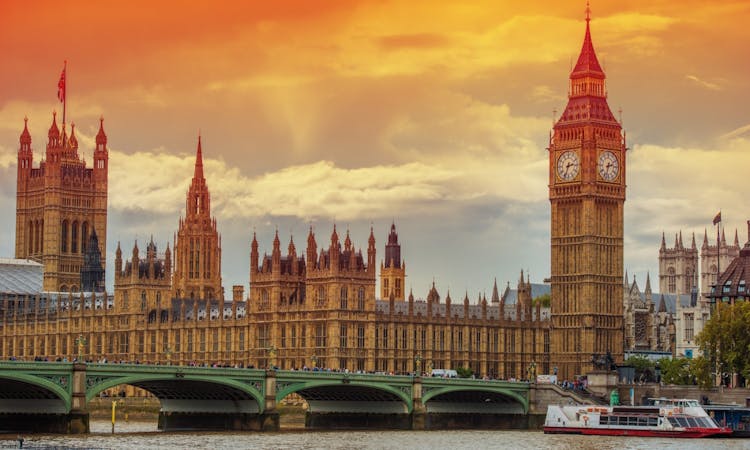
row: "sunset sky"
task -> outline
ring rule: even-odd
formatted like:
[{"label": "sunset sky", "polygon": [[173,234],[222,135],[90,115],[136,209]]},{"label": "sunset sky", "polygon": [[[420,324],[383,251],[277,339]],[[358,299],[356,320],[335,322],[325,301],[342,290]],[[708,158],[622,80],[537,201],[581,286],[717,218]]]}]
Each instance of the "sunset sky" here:
[{"label": "sunset sky", "polygon": [[[371,223],[375,231],[380,261],[391,220],[396,222],[407,267],[407,286],[423,298],[433,278],[443,297],[449,288],[453,299],[491,293],[493,279],[514,286],[522,268],[537,283],[549,275],[549,202],[547,196],[547,146],[554,110],[564,110],[570,69],[582,46],[586,1],[468,2],[403,1],[189,2],[175,7],[159,2],[29,1],[0,0],[0,207],[0,256],[14,256],[16,157],[24,116],[28,116],[36,167],[42,158],[53,110],[62,111],[55,92],[64,60],[68,61],[68,122],[75,121],[82,154],[90,162],[99,115],[104,116],[110,151],[107,281],[111,287],[114,250],[120,240],[125,254],[152,235],[162,252],[176,230],[192,172],[199,131],[202,137],[206,176],[223,244],[222,274],[228,296],[233,284],[248,284],[250,240],[255,229],[262,252],[270,252],[274,230],[278,230],[285,250],[291,233],[300,248],[312,222],[320,248],[328,244],[334,221],[340,233],[348,228],[355,246],[365,249]],[[721,209],[729,239],[737,227],[741,243],[746,242],[750,203],[744,189],[750,167],[750,26],[750,3],[743,1],[592,1],[592,42],[608,76],[609,105],[617,117],[620,108],[628,145],[628,187],[625,214],[625,268],[642,285],[649,270],[657,290],[658,250],[663,230],[670,246],[681,229],[686,245],[694,231],[699,245],[715,214]]]}]

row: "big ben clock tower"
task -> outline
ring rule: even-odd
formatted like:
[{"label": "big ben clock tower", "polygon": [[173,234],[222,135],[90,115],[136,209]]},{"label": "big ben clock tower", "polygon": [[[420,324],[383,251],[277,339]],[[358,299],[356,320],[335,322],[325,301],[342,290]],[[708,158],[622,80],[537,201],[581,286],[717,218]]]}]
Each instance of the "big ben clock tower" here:
[{"label": "big ben clock tower", "polygon": [[589,30],[590,12],[587,7],[585,37],[580,55],[570,77],[568,105],[554,127],[549,146],[549,195],[551,206],[551,313],[552,323],[551,358],[561,377],[567,378],[592,371],[591,355],[610,352],[616,362],[623,360],[623,212],[626,188],[625,140],[621,125],[614,117],[607,103],[605,75],[596,57]]}]

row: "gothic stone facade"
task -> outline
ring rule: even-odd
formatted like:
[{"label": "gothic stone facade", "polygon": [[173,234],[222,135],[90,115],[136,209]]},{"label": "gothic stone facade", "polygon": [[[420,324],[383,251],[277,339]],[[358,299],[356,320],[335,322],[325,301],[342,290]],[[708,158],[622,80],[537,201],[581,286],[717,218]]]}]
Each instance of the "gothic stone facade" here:
[{"label": "gothic stone facade", "polygon": [[[220,249],[215,220],[210,217],[209,193],[202,170],[202,150],[199,142],[193,179],[187,195],[188,208],[175,244],[174,266],[169,245],[161,256],[153,240],[147,244],[145,258],[135,243],[130,261],[124,260],[119,243],[115,255],[115,296],[103,294],[2,296],[0,308],[2,312],[2,355],[19,357],[76,358],[79,348],[85,358],[166,363],[212,363],[261,367],[275,366],[286,369],[317,366],[341,369],[401,373],[438,368],[470,367],[479,375],[507,378],[523,378],[550,371],[550,323],[548,311],[532,304],[531,284],[520,276],[516,304],[505,305],[505,296],[499,300],[495,285],[491,306],[484,297],[470,305],[467,295],[461,303],[453,304],[449,294],[443,303],[434,285],[424,300],[397,300],[393,290],[388,300],[376,300],[376,253],[374,231],[370,232],[366,254],[355,249],[348,232],[342,246],[335,225],[327,248],[320,248],[311,228],[304,255],[298,256],[292,239],[282,257],[278,234],[274,240],[271,254],[260,256],[256,238],[251,242],[250,296],[245,300],[242,286],[234,286],[232,301],[223,301],[220,280]],[[386,253],[394,261],[400,257],[400,249],[393,224]],[[405,272],[402,260],[399,276],[403,284]]]},{"label": "gothic stone facade", "polygon": [[631,352],[646,351],[654,351],[675,353],[674,345],[675,327],[673,315],[674,311],[669,311],[663,293],[656,302],[651,288],[650,275],[647,275],[645,290],[641,291],[635,279],[630,284],[626,275],[623,288],[624,292],[624,314],[625,338],[624,349]]},{"label": "gothic stone facade", "polygon": [[80,275],[84,260],[85,248],[94,229],[99,237],[99,249],[102,261],[106,259],[108,155],[106,134],[101,119],[93,156],[93,167],[89,168],[79,155],[75,127],[71,126],[70,136],[67,135],[64,122],[61,133],[53,113],[53,121],[49,130],[45,157],[35,169],[30,135],[26,119],[21,137],[18,153],[15,258],[31,259],[42,263],[44,267],[43,290],[57,292],[76,291],[80,289]]}]

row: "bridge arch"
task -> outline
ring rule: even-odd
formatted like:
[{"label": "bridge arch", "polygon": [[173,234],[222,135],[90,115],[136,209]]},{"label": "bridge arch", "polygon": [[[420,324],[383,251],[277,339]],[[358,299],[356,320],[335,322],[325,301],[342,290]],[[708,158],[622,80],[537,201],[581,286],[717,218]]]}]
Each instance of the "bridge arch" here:
[{"label": "bridge arch", "polygon": [[[55,377],[51,379],[30,374],[0,372],[0,413],[45,413],[64,414],[70,412],[72,400],[72,396],[70,392],[70,378],[63,376]],[[10,409],[5,410],[6,401]],[[64,388],[61,384],[67,385]]]},{"label": "bridge arch", "polygon": [[[511,389],[489,386],[452,386],[434,387],[423,391],[422,402],[428,411],[440,409],[446,409],[445,404],[450,403],[458,404],[463,403],[462,409],[466,412],[493,412],[527,414],[529,409],[529,402],[526,396],[521,393]],[[441,404],[442,408],[437,407]]]},{"label": "bridge arch", "polygon": [[387,413],[410,414],[413,409],[413,402],[410,388],[405,389],[384,383],[363,381],[344,377],[340,379],[312,380],[301,380],[297,382],[277,383],[277,389],[276,402],[278,403],[290,394],[296,393],[307,401],[310,412],[365,413],[372,413],[376,412]]},{"label": "bridge arch", "polygon": [[163,412],[200,412],[223,413],[262,413],[265,409],[263,394],[255,387],[236,379],[196,374],[172,374],[164,373],[154,374],[144,373],[124,376],[108,377],[91,382],[87,381],[86,394],[87,402],[95,397],[105,390],[120,385],[131,385],[146,390],[159,399]]}]

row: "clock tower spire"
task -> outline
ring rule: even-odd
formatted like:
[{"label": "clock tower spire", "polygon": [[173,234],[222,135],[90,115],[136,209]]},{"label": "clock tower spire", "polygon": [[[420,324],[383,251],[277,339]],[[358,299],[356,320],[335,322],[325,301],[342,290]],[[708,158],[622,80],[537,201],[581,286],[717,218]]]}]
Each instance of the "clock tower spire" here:
[{"label": "clock tower spire", "polygon": [[549,196],[551,208],[551,314],[553,331],[551,354],[561,376],[566,378],[591,371],[591,355],[610,353],[616,361],[623,361],[623,213],[625,197],[625,143],[621,125],[615,118],[607,104],[606,77],[596,56],[590,30],[590,10],[587,6],[585,34],[580,54],[570,75],[567,106],[554,126],[549,148]]}]

